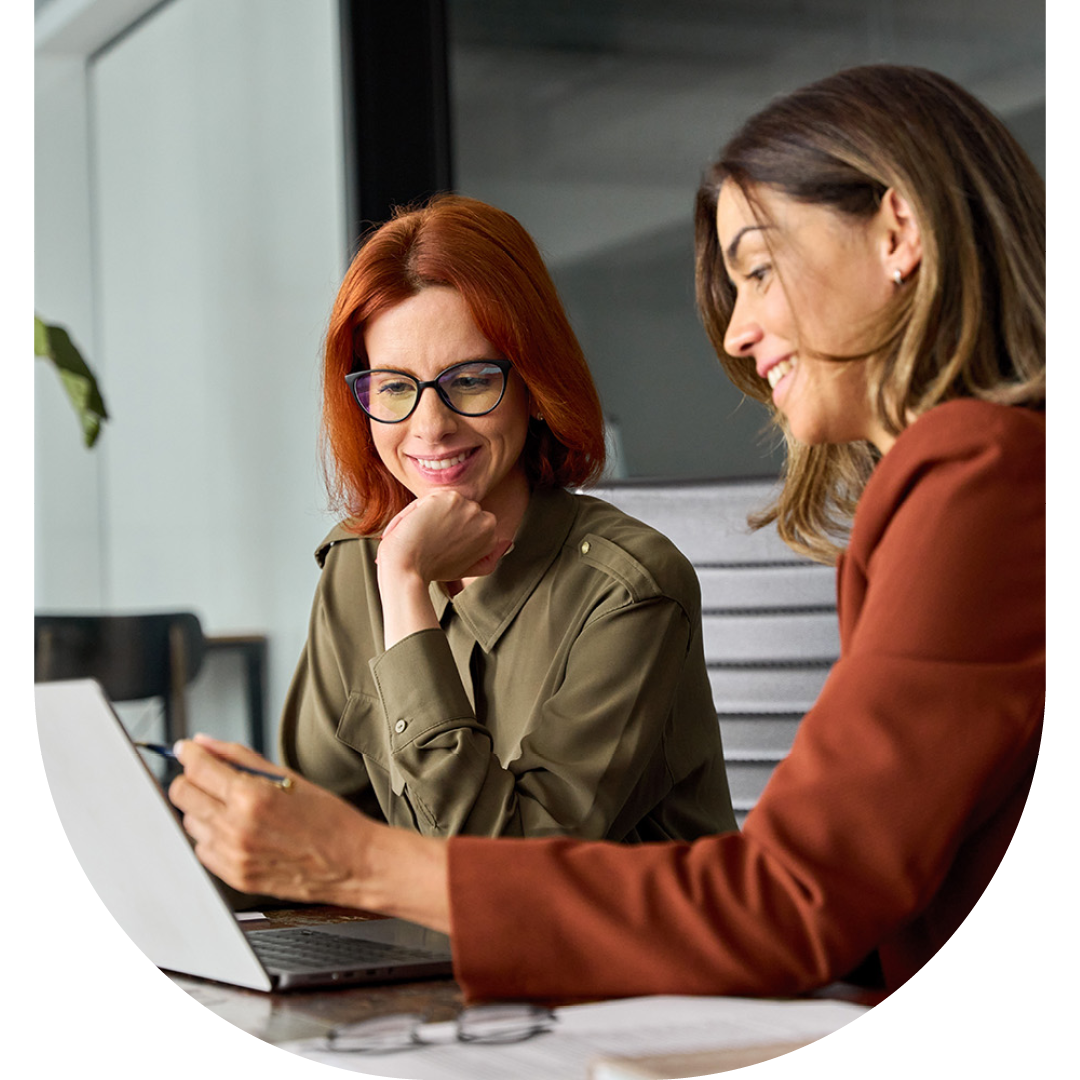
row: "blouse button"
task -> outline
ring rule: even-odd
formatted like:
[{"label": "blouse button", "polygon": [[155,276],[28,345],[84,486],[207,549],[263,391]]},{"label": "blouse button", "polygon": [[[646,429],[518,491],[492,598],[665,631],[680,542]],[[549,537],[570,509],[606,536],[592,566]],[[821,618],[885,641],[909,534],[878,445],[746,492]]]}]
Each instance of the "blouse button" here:
[{"label": "blouse button", "polygon": [[394,728],[395,732],[399,734],[405,731],[407,723],[404,719],[400,719],[395,723]]}]

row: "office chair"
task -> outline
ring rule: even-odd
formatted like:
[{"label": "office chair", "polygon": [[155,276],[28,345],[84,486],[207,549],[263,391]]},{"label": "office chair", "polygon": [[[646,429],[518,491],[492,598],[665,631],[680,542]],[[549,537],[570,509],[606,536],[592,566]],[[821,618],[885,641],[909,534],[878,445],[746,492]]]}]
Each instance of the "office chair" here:
[{"label": "office chair", "polygon": [[747,512],[764,507],[776,492],[773,480],[610,480],[584,492],[608,501],[667,535],[693,564],[701,585],[704,651],[724,746],[725,762],[737,821],[740,825],[757,800],[777,763],[789,752],[800,718],[812,706],[839,651],[839,631],[835,603],[835,570],[796,555],[780,539],[774,527],[751,532],[746,523]]},{"label": "office chair", "polygon": [[164,738],[168,745],[188,734],[186,688],[201,668],[207,645],[198,618],[192,613],[157,613],[125,615],[79,615],[35,614],[35,682],[95,677],[112,701],[121,702],[160,698],[164,704]]}]

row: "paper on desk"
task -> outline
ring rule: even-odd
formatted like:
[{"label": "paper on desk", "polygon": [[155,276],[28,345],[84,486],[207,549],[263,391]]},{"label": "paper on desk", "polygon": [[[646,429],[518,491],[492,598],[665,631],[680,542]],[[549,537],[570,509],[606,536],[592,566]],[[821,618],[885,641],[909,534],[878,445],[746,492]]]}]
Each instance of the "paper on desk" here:
[{"label": "paper on desk", "polygon": [[[382,1055],[318,1053],[321,1060],[332,1064],[332,1076],[386,1078],[403,1080],[571,1080],[588,1076],[589,1064],[596,1057],[615,1054],[643,1054],[768,1044],[802,1038],[802,1028],[786,1023],[792,1009],[806,1010],[809,1014],[856,1008],[842,1001],[812,1001],[796,1003],[748,1000],[739,998],[692,998],[656,997],[603,1002],[557,1010],[558,1022],[553,1030],[525,1041],[501,1045],[483,1045],[457,1042]],[[454,1024],[432,1024],[427,1029],[433,1036],[454,1039]]]},{"label": "paper on desk", "polygon": [[[824,1036],[970,1035],[983,1036],[1076,1036],[1080,1015],[1074,1010],[988,1010],[870,1009],[844,1001],[774,1001],[739,998],[700,998],[654,997],[605,1002],[557,1010],[558,1022],[554,1030],[526,1041],[504,1045],[480,1045],[456,1042],[380,1056],[318,1053],[330,1077],[408,1080],[586,1080],[590,1063],[599,1057],[674,1053],[761,1045]],[[453,1039],[453,1024],[428,1025],[433,1034]]]}]

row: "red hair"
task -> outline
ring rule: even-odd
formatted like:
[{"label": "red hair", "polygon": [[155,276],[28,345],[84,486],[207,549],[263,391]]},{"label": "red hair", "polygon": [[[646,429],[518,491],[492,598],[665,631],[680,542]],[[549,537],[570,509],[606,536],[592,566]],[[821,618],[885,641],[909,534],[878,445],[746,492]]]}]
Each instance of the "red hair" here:
[{"label": "red hair", "polygon": [[326,338],[323,378],[323,447],[328,489],[334,505],[352,519],[349,525],[362,535],[379,532],[414,496],[387,471],[374,447],[369,421],[355,401],[345,381],[346,373],[367,367],[362,330],[369,320],[433,284],[455,288],[465,301],[480,332],[511,362],[527,386],[544,421],[531,420],[522,458],[532,488],[581,486],[600,477],[605,461],[603,420],[599,399],[581,349],[535,242],[514,217],[485,203],[460,196],[441,195],[419,208],[396,210],[392,218],[368,235],[348,270],[335,301]]}]

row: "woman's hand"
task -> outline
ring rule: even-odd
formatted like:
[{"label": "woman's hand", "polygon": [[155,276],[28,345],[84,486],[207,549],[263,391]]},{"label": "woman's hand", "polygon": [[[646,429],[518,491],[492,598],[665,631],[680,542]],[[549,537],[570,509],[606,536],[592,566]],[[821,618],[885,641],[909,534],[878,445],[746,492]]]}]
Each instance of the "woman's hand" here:
[{"label": "woman's hand", "polygon": [[380,574],[414,575],[426,584],[432,581],[453,581],[490,574],[509,546],[512,538],[497,538],[495,516],[455,491],[435,491],[413,501],[393,518],[383,533],[377,556]]},{"label": "woman's hand", "polygon": [[[446,933],[450,932],[446,843],[373,822],[343,800],[242,746],[198,735],[177,744],[177,756],[186,771],[171,784],[168,797],[182,811],[184,828],[195,841],[195,854],[213,874],[240,891],[301,901],[334,904],[403,917]],[[268,780],[236,771],[229,762],[289,777],[292,785],[286,790]]]},{"label": "woman's hand", "polygon": [[427,589],[431,581],[454,582],[491,573],[513,539],[498,539],[496,533],[496,517],[454,491],[435,491],[413,501],[391,520],[383,534],[377,554],[379,591],[383,612],[384,646],[387,650],[410,634],[440,627]]},{"label": "woman's hand", "polygon": [[[198,736],[177,744],[177,754],[186,771],[170,785],[169,798],[183,813],[183,827],[195,841],[195,853],[209,870],[238,890],[309,902],[355,905],[364,875],[365,842],[376,825],[338,797],[241,746]],[[227,761],[290,777],[292,786],[286,790],[265,779],[236,771]]]}]

